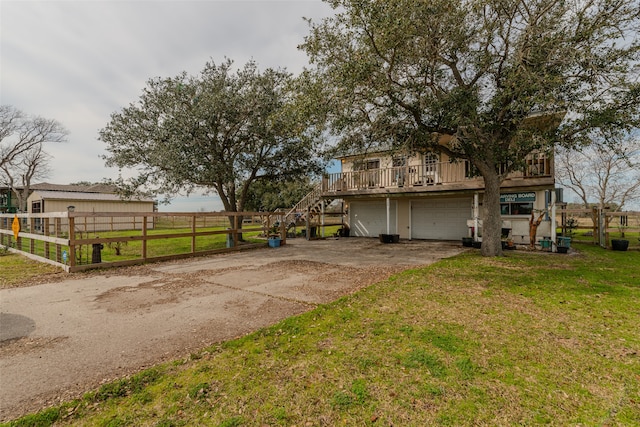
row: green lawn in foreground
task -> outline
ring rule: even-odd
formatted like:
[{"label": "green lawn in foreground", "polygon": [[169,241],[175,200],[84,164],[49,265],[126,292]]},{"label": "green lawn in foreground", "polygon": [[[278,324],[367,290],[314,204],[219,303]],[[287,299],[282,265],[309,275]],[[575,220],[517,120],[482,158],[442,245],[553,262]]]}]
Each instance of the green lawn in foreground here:
[{"label": "green lawn in foreground", "polygon": [[626,426],[639,425],[640,411],[640,251],[616,252],[579,244],[579,253],[567,255],[513,251],[503,258],[483,258],[474,250],[425,268],[409,270],[348,297],[241,338],[205,349],[189,358],[153,368],[127,379],[108,384],[81,399],[18,421],[10,425],[48,425],[56,419],[58,425],[97,426],[310,426],[541,425]]}]

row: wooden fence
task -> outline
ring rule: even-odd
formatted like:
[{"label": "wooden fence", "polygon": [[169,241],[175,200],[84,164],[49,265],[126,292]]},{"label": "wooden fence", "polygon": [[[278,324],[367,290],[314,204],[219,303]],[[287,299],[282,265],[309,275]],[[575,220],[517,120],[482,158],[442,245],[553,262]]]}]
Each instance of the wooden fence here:
[{"label": "wooden fence", "polygon": [[266,236],[279,236],[283,245],[286,240],[285,223],[281,219],[285,214],[281,212],[162,213],[158,212],[139,213],[123,212],[96,213],[86,212],[60,212],[39,214],[0,214],[0,246],[11,251],[19,252],[31,258],[59,266],[69,273],[99,267],[112,267],[139,264],[152,261],[169,260],[244,249],[267,245]]},{"label": "wooden fence", "polygon": [[623,212],[612,212],[606,209],[593,208],[591,209],[557,209],[558,223],[561,224],[561,235],[574,237],[578,240],[588,241],[605,248],[612,248],[611,241],[615,239],[628,239],[630,248],[640,248],[640,212],[635,211]]}]

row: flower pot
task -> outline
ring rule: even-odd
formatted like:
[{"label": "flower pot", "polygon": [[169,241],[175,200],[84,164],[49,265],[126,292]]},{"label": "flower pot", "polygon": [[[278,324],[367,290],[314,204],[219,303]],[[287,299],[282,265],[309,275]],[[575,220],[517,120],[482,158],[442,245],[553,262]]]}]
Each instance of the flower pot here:
[{"label": "flower pot", "polygon": [[616,251],[625,251],[628,249],[629,241],[624,239],[614,239],[611,241],[612,245],[612,249]]}]

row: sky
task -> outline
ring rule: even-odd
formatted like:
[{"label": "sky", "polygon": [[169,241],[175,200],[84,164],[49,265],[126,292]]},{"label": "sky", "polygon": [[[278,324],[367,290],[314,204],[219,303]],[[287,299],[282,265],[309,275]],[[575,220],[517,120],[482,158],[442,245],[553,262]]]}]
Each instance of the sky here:
[{"label": "sky", "polygon": [[[99,182],[106,178],[117,179],[118,169],[106,167],[100,156],[106,154],[104,143],[98,140],[98,131],[106,126],[112,114],[138,100],[149,79],[160,77],[173,77],[184,71],[191,75],[197,75],[207,62],[222,63],[227,57],[240,67],[250,60],[255,60],[261,68],[284,68],[297,75],[308,63],[307,55],[296,48],[310,31],[305,17],[317,22],[333,13],[329,5],[318,0],[197,0],[191,1],[169,0],[74,0],[62,1],[0,0],[0,104],[13,106],[27,114],[58,120],[69,132],[68,141],[60,144],[49,144],[45,150],[53,157],[50,164],[52,172],[46,182],[61,184],[83,181]],[[160,205],[161,211],[201,211],[222,210],[222,204],[216,196],[201,197],[197,195],[187,198],[177,197],[170,206]]]}]

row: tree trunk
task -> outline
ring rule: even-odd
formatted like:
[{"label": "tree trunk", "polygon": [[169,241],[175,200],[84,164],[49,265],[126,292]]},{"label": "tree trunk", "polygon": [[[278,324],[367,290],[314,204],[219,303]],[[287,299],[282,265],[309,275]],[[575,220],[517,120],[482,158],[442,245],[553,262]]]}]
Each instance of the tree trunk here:
[{"label": "tree trunk", "polygon": [[500,205],[500,190],[501,180],[498,174],[494,172],[489,172],[483,176],[485,184],[485,191],[483,199],[483,228],[481,252],[483,256],[495,257],[503,255],[502,249],[501,236],[502,223]]}]

